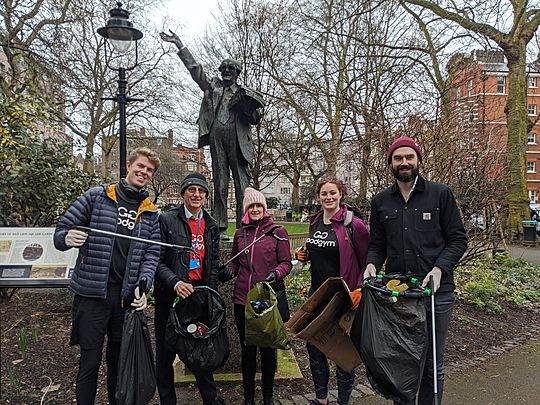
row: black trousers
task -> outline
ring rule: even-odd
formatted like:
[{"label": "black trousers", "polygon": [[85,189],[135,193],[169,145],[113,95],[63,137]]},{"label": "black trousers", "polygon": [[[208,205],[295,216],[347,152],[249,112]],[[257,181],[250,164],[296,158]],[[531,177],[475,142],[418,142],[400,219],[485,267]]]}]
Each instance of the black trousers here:
[{"label": "black trousers", "polygon": [[107,298],[103,299],[75,296],[72,311],[72,327],[70,345],[80,345],[80,356],[79,369],[76,381],[76,395],[77,405],[93,405],[95,401],[98,374],[101,363],[105,336],[107,336],[106,361],[107,365],[107,388],[109,404],[116,405],[115,397],[117,382],[118,368],[124,316],[125,312],[120,298],[121,284],[109,284],[107,290]]},{"label": "black trousers", "polygon": [[[165,333],[167,321],[172,302],[163,302],[156,299],[155,312],[156,362],[156,372],[157,386],[161,405],[174,405],[177,403],[174,383],[174,377],[173,362],[177,354],[169,348],[165,341]],[[216,401],[217,393],[216,385],[212,373],[194,373],[199,391],[203,400],[203,404],[212,404]]]},{"label": "black trousers", "polygon": [[213,123],[212,132],[210,135],[210,150],[212,158],[212,169],[214,181],[214,197],[212,210],[212,214],[218,223],[219,228],[221,232],[226,231],[228,226],[227,205],[227,201],[230,173],[232,172],[235,192],[236,204],[236,227],[239,228],[241,224],[241,220],[244,214],[242,203],[244,196],[244,190],[249,184],[250,177],[249,172],[249,163],[244,158],[240,150],[238,143],[236,130],[236,113],[231,111],[228,123],[222,123],[216,118]]},{"label": "black trousers", "polygon": [[[330,375],[330,370],[328,360],[325,354],[309,342],[306,344],[309,357],[310,368],[315,390],[316,398],[321,399],[327,398],[328,394],[328,386]],[[347,405],[350,399],[351,393],[353,389],[355,377],[355,369],[348,373],[336,365],[336,373],[338,397],[338,405]]]},{"label": "black trousers", "polygon": [[[436,352],[437,357],[436,361],[437,375],[437,387],[439,403],[442,403],[443,390],[444,386],[444,367],[443,358],[448,330],[455,299],[455,295],[452,290],[447,292],[439,292],[435,294],[435,306]],[[431,323],[431,305],[428,306],[429,348],[418,395],[418,405],[432,405],[434,401],[433,370],[432,328]],[[406,402],[394,401],[394,405],[413,405],[417,402],[414,401],[410,404]]]},{"label": "black trousers", "polygon": [[[257,346],[247,346],[244,344],[245,336],[245,305],[234,304],[234,314],[241,344],[241,363],[244,393],[244,398],[253,400],[255,392],[255,379],[257,364]],[[277,354],[276,349],[266,348],[259,348],[261,359],[262,391],[265,398],[273,396],[273,388],[275,375],[277,367]]]}]

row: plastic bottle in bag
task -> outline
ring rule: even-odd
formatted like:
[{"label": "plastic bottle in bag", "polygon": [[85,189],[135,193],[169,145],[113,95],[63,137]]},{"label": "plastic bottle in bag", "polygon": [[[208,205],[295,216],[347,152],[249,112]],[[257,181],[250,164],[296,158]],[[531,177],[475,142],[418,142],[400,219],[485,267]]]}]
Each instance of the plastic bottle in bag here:
[{"label": "plastic bottle in bag", "polygon": [[270,307],[270,303],[267,301],[262,301],[258,300],[256,301],[251,301],[250,303],[253,309],[256,314],[261,314],[265,311]]},{"label": "plastic bottle in bag", "polygon": [[203,323],[198,321],[195,323],[189,324],[187,327],[187,331],[193,335],[193,336],[200,337],[207,333],[209,329],[209,327]]}]

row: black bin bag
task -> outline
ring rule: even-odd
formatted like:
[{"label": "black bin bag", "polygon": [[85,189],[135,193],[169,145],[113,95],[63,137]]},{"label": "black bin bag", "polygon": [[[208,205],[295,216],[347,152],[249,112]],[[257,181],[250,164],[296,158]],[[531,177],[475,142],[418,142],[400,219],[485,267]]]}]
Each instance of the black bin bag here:
[{"label": "black bin bag", "polygon": [[118,367],[118,374],[117,387],[115,395],[116,399],[118,405],[147,405],[154,395],[156,387],[155,366],[153,353],[149,331],[145,314],[141,311],[137,311],[134,309],[128,309],[125,314],[122,339]]},{"label": "black bin bag", "polygon": [[[224,365],[229,355],[229,345],[226,327],[226,309],[225,304],[219,293],[208,287],[200,286],[194,288],[194,292],[186,299],[177,299],[170,311],[165,334],[165,340],[172,350],[176,352],[181,360],[193,373],[202,372],[212,372]],[[190,331],[193,326],[205,325],[202,333],[200,328],[194,333]]]},{"label": "black bin bag", "polygon": [[[390,276],[380,276],[364,281],[363,296],[351,330],[351,338],[366,368],[367,376],[373,389],[387,399],[406,402],[413,401],[419,388],[429,346],[429,339],[427,319],[427,295],[416,278],[388,275]],[[401,292],[389,290],[387,286],[400,290],[407,289]]]}]

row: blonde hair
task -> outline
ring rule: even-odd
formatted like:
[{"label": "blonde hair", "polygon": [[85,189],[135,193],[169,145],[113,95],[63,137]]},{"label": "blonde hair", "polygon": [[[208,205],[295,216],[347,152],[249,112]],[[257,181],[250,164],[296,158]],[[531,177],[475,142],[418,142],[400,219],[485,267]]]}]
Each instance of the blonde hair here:
[{"label": "blonde hair", "polygon": [[142,156],[146,157],[155,167],[156,172],[158,170],[161,164],[161,161],[158,154],[153,150],[149,148],[145,147],[139,147],[131,151],[127,159],[128,163],[133,163],[138,157]]}]

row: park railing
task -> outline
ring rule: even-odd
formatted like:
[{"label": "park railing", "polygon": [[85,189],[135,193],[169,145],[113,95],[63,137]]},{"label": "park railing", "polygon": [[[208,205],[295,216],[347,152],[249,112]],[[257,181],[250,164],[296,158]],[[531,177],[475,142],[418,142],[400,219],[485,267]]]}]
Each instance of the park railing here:
[{"label": "park railing", "polygon": [[291,251],[291,254],[295,255],[294,254],[294,250],[299,247],[304,246],[307,238],[309,236],[309,232],[304,234],[297,234],[289,235],[289,239]]}]

